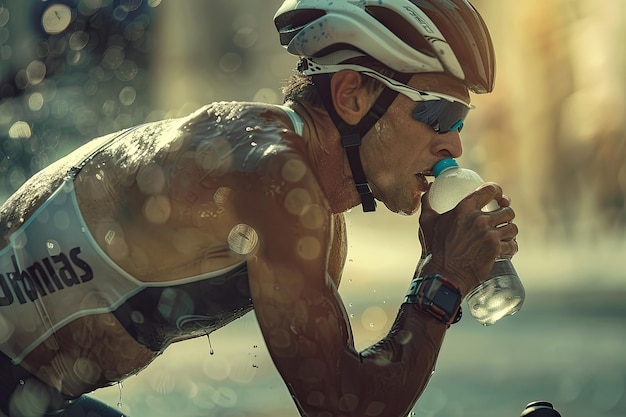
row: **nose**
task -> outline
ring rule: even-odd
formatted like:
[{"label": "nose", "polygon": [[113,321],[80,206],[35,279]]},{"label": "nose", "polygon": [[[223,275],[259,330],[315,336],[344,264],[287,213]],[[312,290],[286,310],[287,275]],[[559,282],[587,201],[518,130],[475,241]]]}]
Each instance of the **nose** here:
[{"label": "nose", "polygon": [[448,157],[457,158],[461,156],[463,151],[459,132],[458,130],[452,130],[443,134],[436,134],[435,133],[436,137],[433,143],[433,148],[432,150],[434,154],[443,157]]}]

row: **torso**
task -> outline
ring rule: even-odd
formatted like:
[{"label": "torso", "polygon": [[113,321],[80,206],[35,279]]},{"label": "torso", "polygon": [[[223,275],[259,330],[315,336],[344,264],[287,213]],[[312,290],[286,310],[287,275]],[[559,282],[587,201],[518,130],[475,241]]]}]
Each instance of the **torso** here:
[{"label": "torso", "polygon": [[[80,212],[97,243],[112,261],[139,281],[152,283],[181,280],[245,263],[246,255],[232,250],[228,243],[228,235],[240,221],[236,207],[229,206],[229,196],[244,187],[246,175],[257,170],[268,154],[288,151],[305,155],[301,139],[291,131],[291,123],[281,110],[248,104],[220,104],[200,111],[187,118],[155,123],[141,127],[111,144],[82,167],[74,182]],[[45,382],[70,395],[77,395],[123,379],[147,366],[160,352],[137,341],[111,312],[76,318],[27,355],[21,365]],[[62,182],[69,169],[79,164],[100,144],[109,139],[103,138],[82,148],[40,173],[3,205],[0,215],[0,230],[3,236],[10,236]],[[342,215],[335,215],[335,229],[328,269],[329,275],[338,285],[346,253],[345,230]],[[162,345],[199,335],[197,329],[168,334]],[[0,242],[0,249],[7,245],[8,241]],[[207,333],[215,328],[208,325]]]}]

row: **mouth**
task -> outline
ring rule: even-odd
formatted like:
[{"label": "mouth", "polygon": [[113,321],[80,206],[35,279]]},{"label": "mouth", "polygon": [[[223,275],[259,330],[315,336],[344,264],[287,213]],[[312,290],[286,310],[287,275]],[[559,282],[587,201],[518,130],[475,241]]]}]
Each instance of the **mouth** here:
[{"label": "mouth", "polygon": [[416,178],[420,181],[420,188],[422,191],[426,191],[429,189],[430,185],[429,181],[428,181],[427,177],[429,176],[433,177],[432,172],[428,171],[429,172],[424,171],[426,172],[417,173],[415,174]]}]

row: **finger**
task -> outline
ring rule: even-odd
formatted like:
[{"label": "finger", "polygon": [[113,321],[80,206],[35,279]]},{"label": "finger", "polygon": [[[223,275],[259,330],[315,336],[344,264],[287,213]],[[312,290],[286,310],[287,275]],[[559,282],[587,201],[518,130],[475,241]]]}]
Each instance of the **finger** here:
[{"label": "finger", "polygon": [[493,200],[499,203],[503,200],[502,189],[498,184],[494,183],[485,183],[478,188],[461,202],[461,204],[468,205],[472,209],[481,209]]},{"label": "finger", "polygon": [[419,219],[419,227],[418,234],[420,243],[424,251],[429,251],[428,244],[428,239],[427,235],[431,235],[434,227],[434,223],[438,215],[432,208],[429,202],[428,191],[422,195],[421,200],[421,211]]},{"label": "finger", "polygon": [[431,206],[429,200],[429,191],[428,191],[422,195],[421,200],[420,224],[424,224],[429,223],[430,219],[434,217],[438,216],[438,214]]},{"label": "finger", "polygon": [[497,226],[502,225],[506,223],[510,223],[515,217],[515,211],[510,207],[501,207],[499,209],[489,213],[490,217],[492,220],[494,225]]},{"label": "finger", "polygon": [[498,232],[499,232],[501,242],[502,241],[506,241],[510,240],[515,239],[518,233],[518,228],[516,224],[511,222],[509,222],[497,227]]},{"label": "finger", "polygon": [[421,196],[421,200],[422,212],[427,211],[434,211],[431,206],[429,200],[430,190],[428,190]]},{"label": "finger", "polygon": [[512,257],[513,256],[518,252],[519,248],[519,247],[518,243],[516,239],[512,239],[510,240],[502,241],[500,244],[500,256]]},{"label": "finger", "polygon": [[419,240],[422,250],[423,253],[428,253],[430,252],[424,230],[421,226],[418,229],[418,234]]},{"label": "finger", "polygon": [[503,194],[502,197],[502,199],[498,202],[501,207],[506,207],[510,206],[511,202],[511,198],[507,195]]}]

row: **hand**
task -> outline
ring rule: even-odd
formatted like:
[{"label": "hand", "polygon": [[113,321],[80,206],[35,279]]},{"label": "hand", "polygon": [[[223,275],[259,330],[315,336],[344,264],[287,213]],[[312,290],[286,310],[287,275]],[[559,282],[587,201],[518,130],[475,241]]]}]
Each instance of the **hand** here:
[{"label": "hand", "polygon": [[[422,209],[420,217],[420,240],[423,250],[422,258],[432,255],[427,267],[429,273],[440,273],[455,281],[459,286],[463,295],[483,281],[493,266],[495,259],[501,256],[513,256],[519,248],[515,239],[519,229],[512,221],[515,216],[508,197],[502,194],[502,188],[494,183],[486,183],[459,203],[453,210],[440,215],[431,208],[428,198],[428,192],[422,196]],[[480,209],[492,200],[496,200],[500,208],[492,212],[485,212]]]}]

